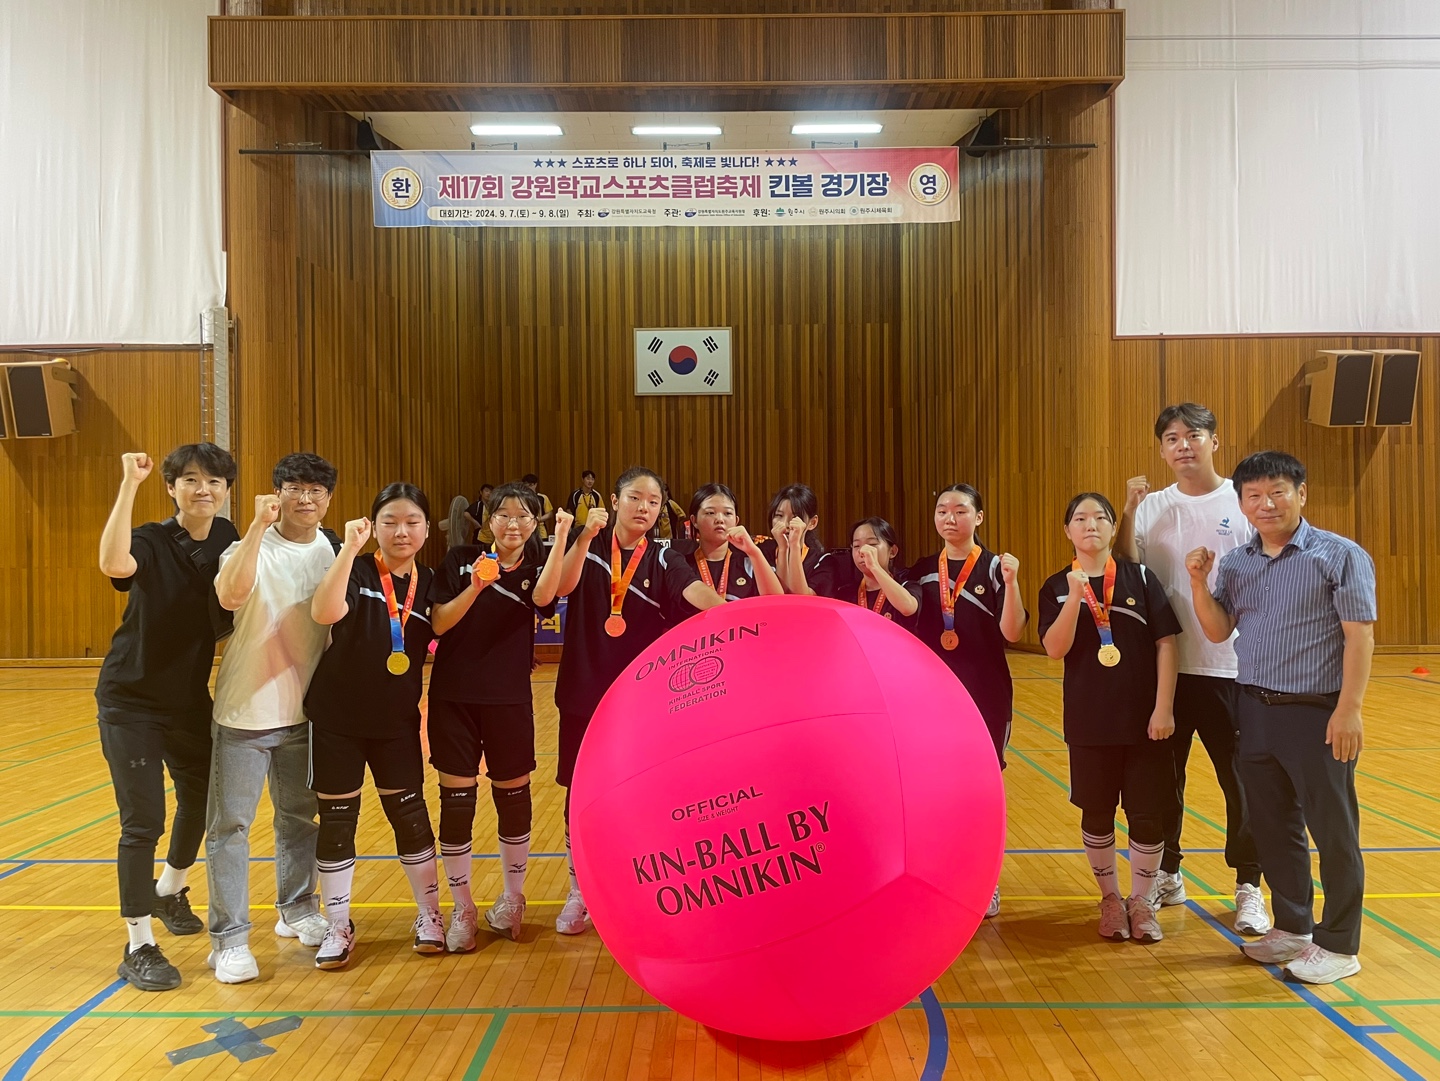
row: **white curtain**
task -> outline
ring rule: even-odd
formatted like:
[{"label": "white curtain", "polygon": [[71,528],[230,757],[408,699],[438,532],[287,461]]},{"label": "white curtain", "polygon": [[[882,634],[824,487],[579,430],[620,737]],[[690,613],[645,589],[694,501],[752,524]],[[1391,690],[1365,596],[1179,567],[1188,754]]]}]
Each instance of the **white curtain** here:
[{"label": "white curtain", "polygon": [[224,301],[224,264],[221,246],[221,132],[219,99],[207,86],[206,16],[217,13],[216,0],[0,0],[0,345],[135,344],[198,343],[200,311]]},{"label": "white curtain", "polygon": [[1324,333],[1414,334],[1440,332],[1440,2],[1430,0],[1127,0],[1127,77],[1117,92],[1116,295],[1118,335]]}]

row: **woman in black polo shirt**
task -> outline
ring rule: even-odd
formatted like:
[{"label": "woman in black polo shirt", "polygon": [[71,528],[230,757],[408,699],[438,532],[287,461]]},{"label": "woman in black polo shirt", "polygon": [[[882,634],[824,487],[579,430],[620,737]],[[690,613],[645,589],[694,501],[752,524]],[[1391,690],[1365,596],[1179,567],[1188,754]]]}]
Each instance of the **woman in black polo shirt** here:
[{"label": "woman in black polo shirt", "polygon": [[851,558],[861,580],[855,590],[837,590],[836,599],[855,602],[886,619],[893,621],[908,630],[913,630],[915,616],[919,608],[919,601],[900,579],[904,577],[903,568],[897,562],[900,550],[896,531],[885,518],[871,516],[856,523],[851,528]]},{"label": "woman in black polo shirt", "polygon": [[828,596],[843,585],[854,585],[849,561],[844,552],[827,552],[816,531],[819,522],[817,497],[809,486],[797,483],[785,486],[776,492],[770,502],[767,516],[770,523],[771,535],[758,541],[761,552],[776,570],[778,578],[788,593]]},{"label": "woman in black polo shirt", "polygon": [[702,581],[724,599],[732,601],[760,595],[780,595],[783,588],[775,572],[746,529],[738,524],[737,500],[732,490],[724,484],[710,483],[699,488],[690,501],[689,520],[694,540],[672,540],[671,549],[687,557],[693,562]]},{"label": "woman in black polo shirt", "polygon": [[[700,580],[693,561],[651,542],[650,536],[664,503],[662,482],[654,471],[638,466],[624,472],[614,485],[610,512],[595,508],[565,558],[559,594],[569,597],[563,650],[554,695],[560,716],[557,782],[569,789],[581,742],[594,712],[613,679],[670,625],[684,620],[696,609],[703,610],[724,603],[723,597]],[[567,792],[566,811],[566,848],[570,874],[570,893],[555,925],[560,934],[579,934],[589,926],[589,916],[575,876],[569,841]]]},{"label": "woman in black polo shirt", "polygon": [[[127,605],[104,661],[96,689],[101,746],[110,768],[121,827],[117,861],[121,909],[129,940],[118,974],[140,990],[159,991],[180,987],[181,976],[155,943],[151,916],[158,916],[172,934],[199,934],[205,927],[189,906],[185,881],[204,837],[211,751],[211,700],[208,683],[215,652],[214,587],[219,555],[239,537],[231,521],[217,515],[235,478],[236,465],[230,454],[212,443],[178,446],[159,467],[176,510],[174,517],[130,528],[135,496],[156,465],[146,453],[123,454],[121,487],[99,543],[99,568],[127,598]],[[175,789],[176,807],[165,865],[158,881],[152,877],[157,843],[165,828],[165,776],[167,766]]]},{"label": "woman in black polo shirt", "polygon": [[[1065,529],[1076,554],[1070,566],[1049,577],[1040,590],[1039,629],[1047,656],[1064,659],[1063,722],[1070,763],[1070,801],[1081,809],[1082,843],[1101,894],[1099,934],[1113,941],[1158,942],[1163,936],[1154,912],[1153,888],[1164,845],[1164,814],[1175,795],[1173,757],[1164,741],[1174,731],[1173,700],[1178,661],[1175,637],[1181,630],[1159,578],[1141,565],[1112,556],[1116,516],[1105,496],[1086,492],[1072,499],[1065,513]],[[1127,902],[1120,899],[1116,876],[1114,821],[1117,805],[1123,804],[1128,819],[1132,890]]]},{"label": "woman in black polo shirt", "polygon": [[518,941],[526,904],[523,888],[529,853],[532,816],[530,776],[535,767],[535,735],[531,678],[536,617],[553,615],[565,544],[573,520],[568,510],[556,509],[555,542],[546,559],[532,539],[545,508],[540,496],[525,483],[509,483],[494,490],[484,516],[494,541],[452,549],[438,571],[432,593],[434,630],[440,635],[429,690],[428,732],[431,763],[440,774],[440,850],[455,903],[446,943],[451,952],[469,952],[476,947],[477,910],[470,889],[474,816],[476,812],[479,767],[483,756],[497,817],[503,881],[502,893],[484,917],[493,932]]},{"label": "woman in black polo shirt", "polygon": [[[412,484],[391,483],[375,497],[369,517],[346,522],[344,544],[312,597],[311,614],[316,623],[332,626],[330,642],[305,693],[304,711],[311,724],[311,784],[320,806],[316,856],[328,928],[314,960],[317,969],[338,969],[347,966],[356,940],[350,905],[356,853],[355,840],[365,769],[369,768],[418,909],[413,949],[429,954],[444,952],[433,832],[424,798],[419,701],[422,693],[423,667],[431,638],[429,594],[433,571],[415,561],[430,531],[427,496]],[[375,553],[361,555],[373,532],[379,548]]]}]

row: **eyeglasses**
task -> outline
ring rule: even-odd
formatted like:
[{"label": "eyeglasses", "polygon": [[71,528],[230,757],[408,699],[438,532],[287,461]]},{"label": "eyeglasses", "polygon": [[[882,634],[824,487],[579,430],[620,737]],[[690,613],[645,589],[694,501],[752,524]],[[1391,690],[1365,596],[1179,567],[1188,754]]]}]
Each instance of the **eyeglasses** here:
[{"label": "eyeglasses", "polygon": [[329,498],[331,494],[329,490],[322,487],[308,488],[302,488],[292,485],[284,485],[279,489],[282,496],[289,499],[298,501],[303,499],[317,504]]},{"label": "eyeglasses", "polygon": [[512,522],[522,526],[535,523],[537,519],[535,515],[526,514],[513,516],[501,513],[496,513],[491,515],[491,520],[502,528],[508,527]]}]

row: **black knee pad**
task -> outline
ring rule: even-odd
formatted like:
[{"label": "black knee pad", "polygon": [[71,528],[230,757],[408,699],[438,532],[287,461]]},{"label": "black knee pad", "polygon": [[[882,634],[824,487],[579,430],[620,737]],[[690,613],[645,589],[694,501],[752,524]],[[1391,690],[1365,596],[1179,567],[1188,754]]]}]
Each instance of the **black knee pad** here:
[{"label": "black knee pad", "polygon": [[466,845],[471,843],[477,803],[477,786],[457,788],[440,786],[440,808],[439,835],[442,845]]},{"label": "black knee pad", "polygon": [[1130,838],[1133,842],[1148,846],[1164,843],[1165,834],[1163,821],[1160,816],[1152,814],[1127,815]]},{"label": "black knee pad", "polygon": [[356,855],[356,845],[355,841],[360,807],[360,795],[341,799],[318,798],[319,812],[319,826],[316,844],[316,860],[323,871],[329,865],[342,865],[354,862]]},{"label": "black knee pad", "polygon": [[398,853],[403,855],[421,853],[434,848],[435,840],[423,794],[418,788],[401,792],[381,795],[382,808],[393,829]]},{"label": "black knee pad", "polygon": [[1112,836],[1115,830],[1114,809],[1104,812],[1082,809],[1081,828],[1084,833],[1097,837]]},{"label": "black knee pad", "polygon": [[497,812],[499,837],[503,840],[518,842],[529,838],[532,824],[532,801],[530,783],[520,787],[505,789],[492,786],[492,798]]}]

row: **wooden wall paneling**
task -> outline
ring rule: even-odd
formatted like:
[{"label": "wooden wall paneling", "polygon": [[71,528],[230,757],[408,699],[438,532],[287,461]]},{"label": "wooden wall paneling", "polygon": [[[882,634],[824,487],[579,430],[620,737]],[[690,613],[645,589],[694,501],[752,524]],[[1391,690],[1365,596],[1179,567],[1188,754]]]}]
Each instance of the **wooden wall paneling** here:
[{"label": "wooden wall paneling", "polygon": [[648,15],[852,13],[883,11],[891,13],[1033,11],[1072,5],[1034,0],[880,0],[745,0],[228,0],[225,14],[235,16],[501,16]]}]

